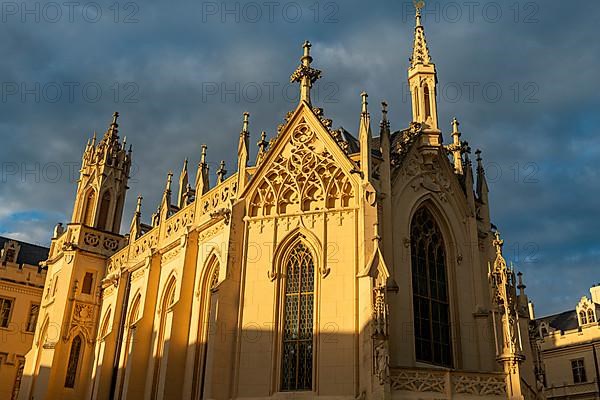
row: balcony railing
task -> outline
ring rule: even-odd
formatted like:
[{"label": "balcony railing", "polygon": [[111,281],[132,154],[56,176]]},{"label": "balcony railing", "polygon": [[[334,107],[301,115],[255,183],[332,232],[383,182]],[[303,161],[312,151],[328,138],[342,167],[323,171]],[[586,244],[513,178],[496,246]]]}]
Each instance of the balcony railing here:
[{"label": "balcony railing", "polygon": [[440,395],[447,399],[457,396],[466,395],[483,396],[490,398],[496,397],[501,398],[506,398],[506,389],[505,374],[501,373],[477,373],[457,371],[440,370],[423,368],[395,368],[390,371],[391,379],[391,387],[392,391],[401,391],[416,392],[424,394],[428,393],[432,394],[435,398],[440,398]]},{"label": "balcony railing", "polygon": [[592,395],[596,394],[595,398],[598,398],[598,386],[596,380],[591,382],[582,383],[578,384],[568,384],[560,386],[552,386],[546,389],[545,392],[547,398],[558,398],[579,396],[586,395]]}]

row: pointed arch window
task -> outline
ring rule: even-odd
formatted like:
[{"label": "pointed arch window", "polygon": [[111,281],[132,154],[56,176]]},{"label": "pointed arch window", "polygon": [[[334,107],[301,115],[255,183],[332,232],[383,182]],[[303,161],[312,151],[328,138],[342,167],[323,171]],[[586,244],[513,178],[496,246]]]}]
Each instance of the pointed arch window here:
[{"label": "pointed arch window", "polygon": [[109,228],[107,225],[108,221],[109,209],[111,201],[111,196],[108,190],[103,193],[101,204],[100,202],[100,210],[98,220],[97,228],[99,229],[108,230]]},{"label": "pointed arch window", "polygon": [[414,215],[411,225],[411,253],[413,296],[414,326],[416,355],[417,361],[452,367],[452,354],[450,320],[450,312],[448,290],[445,247],[441,231],[432,214],[426,207],[422,207]]},{"label": "pointed arch window", "polygon": [[281,390],[286,391],[295,391],[312,390],[313,362],[313,319],[314,297],[314,263],[312,255],[308,248],[302,243],[297,243],[291,252],[285,264],[285,284],[283,322],[283,332],[281,378]]},{"label": "pointed arch window", "polygon": [[85,202],[85,206],[83,216],[83,224],[90,226],[92,226],[94,217],[94,206],[95,194],[93,190],[91,190],[88,194]]},{"label": "pointed arch window", "polygon": [[425,115],[425,119],[429,118],[431,115],[431,106],[430,99],[429,86],[425,84],[424,89],[424,99]]},{"label": "pointed arch window", "polygon": [[64,387],[69,388],[74,388],[75,384],[76,376],[80,359],[82,346],[82,340],[80,334],[73,339],[67,366],[67,370]]}]

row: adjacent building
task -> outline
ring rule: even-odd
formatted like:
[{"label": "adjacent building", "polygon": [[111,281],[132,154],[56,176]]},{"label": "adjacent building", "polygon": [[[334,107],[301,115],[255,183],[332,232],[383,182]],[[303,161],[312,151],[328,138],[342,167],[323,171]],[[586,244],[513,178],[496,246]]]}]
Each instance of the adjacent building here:
[{"label": "adjacent building", "polygon": [[600,399],[600,325],[597,320],[600,315],[600,285],[590,288],[590,297],[584,295],[574,309],[557,314],[537,319],[537,326],[539,337],[538,344],[545,376],[546,396],[550,399]]},{"label": "adjacent building", "polygon": [[49,249],[47,248],[3,237],[0,237],[0,399],[15,399],[20,386],[26,354],[31,348],[36,327],[43,292],[46,273],[40,266],[40,262],[45,261],[48,256]]}]

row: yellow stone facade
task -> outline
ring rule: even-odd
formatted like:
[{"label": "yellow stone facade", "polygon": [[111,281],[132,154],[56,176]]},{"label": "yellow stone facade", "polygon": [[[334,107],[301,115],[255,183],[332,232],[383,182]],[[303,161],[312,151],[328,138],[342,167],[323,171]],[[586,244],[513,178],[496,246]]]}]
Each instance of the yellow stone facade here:
[{"label": "yellow stone facade", "polygon": [[591,297],[583,296],[574,309],[538,319],[537,326],[539,336],[538,343],[546,385],[546,396],[550,399],[600,399],[600,364],[599,360],[600,346],[600,326],[597,319],[600,314],[600,286],[595,286],[590,289]]},{"label": "yellow stone facade", "polygon": [[24,365],[27,352],[31,349],[43,292],[46,272],[37,264],[48,257],[48,249],[43,247],[6,238],[0,236],[0,399],[15,399],[19,389]]},{"label": "yellow stone facade", "polygon": [[310,399],[491,398],[530,399],[538,397],[525,293],[516,293],[515,273],[502,257],[502,241],[490,222],[487,185],[479,152],[477,158],[477,182],[456,119],[453,123],[452,144],[444,145],[437,119],[436,76],[417,9],[414,50],[408,75],[414,102],[412,121],[407,128],[392,133],[383,103],[379,137],[373,137],[367,96],[363,93],[357,138],[342,129],[331,129],[332,122],[310,100],[311,87],[322,73],[312,66],[311,45],[306,41],[300,65],[290,79],[300,84],[300,101],[268,143],[263,134],[256,162],[249,162],[250,118],[245,113],[239,138],[237,172],[226,178],[221,167],[214,188],[209,185],[207,150],[203,145],[195,183],[191,183],[185,162],[176,197],[170,172],[160,206],[150,225],[141,223],[141,197],[126,236],[118,233],[132,154],[118,138],[118,113],[101,141],[89,141],[85,151],[72,221],[53,241],[47,265],[49,294],[44,297],[32,351],[27,356],[20,399]]}]

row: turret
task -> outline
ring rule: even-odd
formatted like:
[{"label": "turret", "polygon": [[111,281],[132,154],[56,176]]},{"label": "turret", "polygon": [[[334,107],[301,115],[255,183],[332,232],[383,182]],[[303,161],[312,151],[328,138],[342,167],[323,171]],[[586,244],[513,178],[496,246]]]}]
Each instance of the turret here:
[{"label": "turret", "polygon": [[416,23],[414,36],[413,51],[410,60],[411,65],[408,71],[408,81],[411,93],[413,122],[417,122],[426,125],[429,144],[436,145],[441,143],[441,134],[438,127],[438,119],[436,93],[437,93],[437,75],[435,64],[431,60],[421,19],[421,9],[417,5],[416,12]]},{"label": "turret", "polygon": [[96,145],[96,133],[88,143],[83,156],[76,198],[73,211],[72,223],[86,225],[90,227],[114,233],[119,233],[131,163],[131,149],[126,152],[125,143],[119,142],[118,131],[118,119],[119,115],[116,111],[113,116],[113,120],[103,138]]}]

